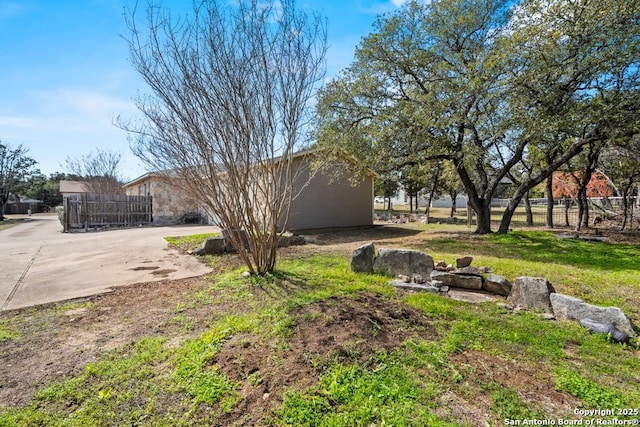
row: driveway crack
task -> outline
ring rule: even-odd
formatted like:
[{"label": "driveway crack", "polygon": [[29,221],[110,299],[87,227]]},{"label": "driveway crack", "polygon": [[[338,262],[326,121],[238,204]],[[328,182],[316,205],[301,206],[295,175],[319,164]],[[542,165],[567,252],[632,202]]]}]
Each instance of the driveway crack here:
[{"label": "driveway crack", "polygon": [[44,246],[40,246],[36,252],[32,257],[11,291],[3,304],[0,308],[0,312],[1,311],[5,310],[8,305],[11,301],[20,287],[29,271],[32,265],[35,260],[40,254]]}]

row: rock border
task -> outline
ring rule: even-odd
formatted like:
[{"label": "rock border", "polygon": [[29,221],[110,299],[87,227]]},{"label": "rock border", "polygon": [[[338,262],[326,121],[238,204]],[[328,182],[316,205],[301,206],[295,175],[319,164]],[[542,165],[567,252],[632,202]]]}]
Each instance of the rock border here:
[{"label": "rock border", "polygon": [[473,257],[468,255],[456,259],[455,267],[443,261],[435,263],[430,255],[416,250],[381,248],[377,251],[373,241],[357,247],[352,253],[351,268],[353,272],[382,274],[395,278],[388,283],[395,288],[446,295],[452,290],[489,294],[505,298],[508,306],[514,311],[529,310],[543,312],[546,319],[573,320],[594,333],[607,335],[613,342],[630,343],[630,339],[638,336],[630,320],[620,308],[595,306],[574,297],[557,293],[551,283],[545,278],[522,276],[517,278],[513,284],[503,277],[493,273],[490,267],[471,267]]},{"label": "rock border", "polygon": [[[201,246],[193,251],[193,254],[201,256],[206,255],[221,255],[227,253],[235,253],[233,246],[232,246],[229,233],[224,229],[221,236],[208,238],[203,242]],[[304,245],[307,243],[306,236],[294,234],[285,234],[280,237],[278,244],[278,248],[300,245]],[[246,236],[246,232],[242,231],[233,231],[239,237],[248,250],[248,241]]]}]

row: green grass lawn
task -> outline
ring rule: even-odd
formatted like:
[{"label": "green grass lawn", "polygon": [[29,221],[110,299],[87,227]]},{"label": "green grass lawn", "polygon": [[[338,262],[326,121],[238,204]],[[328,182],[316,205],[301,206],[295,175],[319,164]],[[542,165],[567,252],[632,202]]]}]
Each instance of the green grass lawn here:
[{"label": "green grass lawn", "polygon": [[[40,389],[27,407],[0,408],[0,426],[36,425],[59,426],[114,425],[185,426],[218,425],[329,426],[450,426],[505,425],[506,420],[578,420],[575,409],[611,409],[640,408],[640,352],[636,347],[613,344],[604,337],[590,334],[575,323],[544,320],[538,313],[514,313],[495,303],[472,305],[433,294],[399,293],[387,285],[388,278],[350,272],[348,256],[325,251],[281,259],[273,276],[262,278],[242,278],[242,269],[228,269],[207,277],[207,290],[184,296],[184,302],[175,307],[174,319],[189,329],[196,309],[207,308],[209,314],[196,320],[207,324],[205,333],[172,343],[161,335],[150,336],[112,351],[84,367],[81,373]],[[475,265],[487,265],[510,280],[522,275],[548,277],[559,292],[575,295],[595,304],[619,306],[639,324],[640,291],[639,246],[562,240],[547,232],[516,232],[506,235],[475,236],[463,230],[451,238],[429,237],[433,226],[417,226],[425,237],[416,245],[438,260],[473,254]],[[316,331],[317,336],[341,331],[339,315],[348,315],[342,307],[362,307],[375,299],[405,314],[418,313],[424,320],[405,326],[401,315],[392,323],[404,327],[386,331],[379,319],[385,318],[376,305],[366,312],[369,340],[327,344],[327,354],[303,352],[301,361],[290,357],[298,348],[305,322],[327,326]],[[259,354],[263,362],[242,375],[228,371],[228,366],[243,366],[251,354]],[[21,340],[6,322],[0,324],[0,351],[3,340]],[[279,395],[263,397],[264,387],[286,382]],[[285,382],[282,378],[295,366],[309,375]],[[394,339],[398,341],[389,347],[373,345]],[[260,404],[269,409],[257,417]],[[618,419],[640,418],[617,415]]]}]

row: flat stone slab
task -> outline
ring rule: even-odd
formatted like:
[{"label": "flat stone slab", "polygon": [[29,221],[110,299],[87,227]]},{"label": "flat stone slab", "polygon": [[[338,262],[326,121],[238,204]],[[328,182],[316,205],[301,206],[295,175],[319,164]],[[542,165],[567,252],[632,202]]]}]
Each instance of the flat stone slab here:
[{"label": "flat stone slab", "polygon": [[397,288],[408,290],[426,292],[435,293],[439,293],[444,292],[439,288],[429,284],[423,284],[407,283],[403,281],[399,280],[389,281],[390,285]]},{"label": "flat stone slab", "polygon": [[449,288],[448,296],[453,299],[459,301],[476,304],[483,303],[504,301],[504,298],[496,295],[490,294],[484,292],[464,289],[456,288]]},{"label": "flat stone slab", "polygon": [[443,272],[435,270],[431,273],[431,279],[443,282],[446,285],[452,287],[477,290],[482,289],[483,280],[481,276],[470,274],[461,274],[453,272]]}]

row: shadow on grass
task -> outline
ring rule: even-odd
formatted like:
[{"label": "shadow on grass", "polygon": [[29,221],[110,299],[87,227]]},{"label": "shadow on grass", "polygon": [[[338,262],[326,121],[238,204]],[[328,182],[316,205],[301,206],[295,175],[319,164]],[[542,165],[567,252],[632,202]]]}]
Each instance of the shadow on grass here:
[{"label": "shadow on grass", "polygon": [[386,239],[405,238],[417,235],[425,231],[424,229],[420,229],[418,224],[412,227],[409,224],[397,225],[399,226],[389,225],[377,225],[370,227],[333,229],[313,230],[307,230],[300,234],[308,234],[316,236],[316,244],[321,245],[330,245],[338,243],[349,243],[358,242],[366,240],[379,240]]}]

